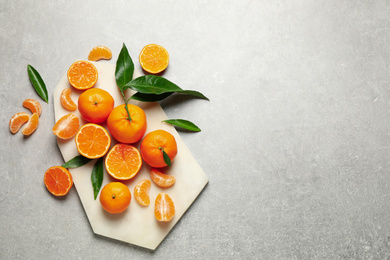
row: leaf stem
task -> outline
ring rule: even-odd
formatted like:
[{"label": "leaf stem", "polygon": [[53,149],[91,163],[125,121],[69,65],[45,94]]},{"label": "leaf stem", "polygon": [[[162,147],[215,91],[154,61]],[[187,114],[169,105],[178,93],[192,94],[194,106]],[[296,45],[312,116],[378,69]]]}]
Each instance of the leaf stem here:
[{"label": "leaf stem", "polygon": [[130,100],[126,99],[124,92],[125,91],[120,90],[122,91],[120,91],[123,97],[125,104],[125,108],[127,112],[128,117],[127,120],[129,120],[131,123],[132,119],[130,115],[130,113],[128,107],[128,101]]}]

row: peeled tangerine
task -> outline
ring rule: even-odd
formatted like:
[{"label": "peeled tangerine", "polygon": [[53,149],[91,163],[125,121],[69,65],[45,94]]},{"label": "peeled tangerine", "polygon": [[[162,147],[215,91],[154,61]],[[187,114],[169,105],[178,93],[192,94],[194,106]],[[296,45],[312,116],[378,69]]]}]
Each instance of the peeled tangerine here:
[{"label": "peeled tangerine", "polygon": [[173,202],[169,195],[165,193],[159,193],[156,198],[155,203],[155,210],[154,208],[155,217],[158,221],[165,222],[166,222],[170,221],[173,217],[175,213],[175,207]]}]

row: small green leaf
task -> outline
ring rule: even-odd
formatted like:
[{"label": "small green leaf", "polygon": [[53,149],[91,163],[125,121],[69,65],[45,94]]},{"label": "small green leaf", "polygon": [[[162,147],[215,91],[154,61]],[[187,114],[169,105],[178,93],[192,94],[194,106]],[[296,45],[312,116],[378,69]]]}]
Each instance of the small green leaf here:
[{"label": "small green leaf", "polygon": [[193,123],[187,120],[181,119],[170,119],[168,120],[164,120],[161,122],[165,122],[170,124],[176,126],[192,131],[196,132],[200,132],[202,130]]},{"label": "small green leaf", "polygon": [[[177,93],[189,95],[204,99],[209,100],[208,98],[201,93],[197,91],[189,90],[184,90],[175,84],[165,78],[154,75],[148,75],[144,76],[141,76],[127,83],[124,87],[124,89],[130,88],[133,90],[145,95],[155,95],[153,96],[145,96],[148,98],[159,98],[152,101],[157,101],[161,100],[165,98],[173,93]],[[133,99],[140,99],[140,96],[136,94]],[[163,96],[162,94],[167,94],[167,96]]]},{"label": "small green leaf", "polygon": [[129,82],[132,80],[134,71],[134,65],[132,60],[124,43],[123,42],[123,46],[118,57],[116,64],[115,76],[117,85],[121,91],[125,90],[124,86]]},{"label": "small green leaf", "polygon": [[167,153],[162,149],[163,157],[165,163],[170,167],[171,165],[171,160]]},{"label": "small green leaf", "polygon": [[91,178],[94,194],[94,199],[96,200],[98,194],[102,185],[103,181],[103,157],[102,157],[98,159],[94,166],[92,171]]},{"label": "small green leaf", "polygon": [[48,93],[45,84],[40,75],[31,65],[28,65],[27,68],[29,78],[35,90],[43,100],[47,103],[48,103]]},{"label": "small green leaf", "polygon": [[62,167],[67,168],[75,168],[80,167],[86,164],[92,160],[81,155],[78,155],[64,164],[63,163]]}]

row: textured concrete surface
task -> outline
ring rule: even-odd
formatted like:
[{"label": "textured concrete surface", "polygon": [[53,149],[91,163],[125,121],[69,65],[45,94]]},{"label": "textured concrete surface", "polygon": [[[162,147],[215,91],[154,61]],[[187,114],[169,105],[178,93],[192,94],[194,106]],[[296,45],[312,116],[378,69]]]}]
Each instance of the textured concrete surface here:
[{"label": "textured concrete surface", "polygon": [[[304,259],[387,259],[390,255],[390,160],[390,1],[332,1],[114,1],[22,1],[0,0],[0,95],[2,106],[0,136],[2,140],[0,182],[0,259]],[[75,59],[85,59],[92,47],[103,44],[112,48],[115,60],[124,41],[137,66],[137,55],[144,45],[154,42],[165,46],[171,55],[171,62],[164,76],[183,88],[199,90],[210,98],[211,102],[175,96],[161,103],[170,118],[185,118],[196,123],[203,131],[199,133],[180,133],[183,139],[211,180],[204,191],[155,252],[94,235],[74,188],[65,199],[56,199],[49,195],[43,184],[43,174],[48,167],[64,163],[50,129],[54,124],[52,92],[60,78]],[[46,82],[51,100],[44,105],[39,128],[30,138],[10,134],[7,123],[14,113],[25,110],[21,103],[26,98],[39,98],[31,87],[26,70],[27,63],[39,71]]]}]

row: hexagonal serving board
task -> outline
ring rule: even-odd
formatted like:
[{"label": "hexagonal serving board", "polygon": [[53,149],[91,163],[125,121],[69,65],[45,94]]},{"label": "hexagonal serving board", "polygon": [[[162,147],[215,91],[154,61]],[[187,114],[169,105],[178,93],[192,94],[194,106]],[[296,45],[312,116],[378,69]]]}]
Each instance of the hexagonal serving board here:
[{"label": "hexagonal serving board", "polygon": [[[154,250],[159,245],[201,192],[208,182],[208,178],[180,137],[175,128],[160,121],[168,119],[160,105],[156,102],[150,103],[132,101],[130,102],[141,107],[147,115],[147,132],[159,129],[163,129],[173,134],[176,139],[178,147],[178,154],[169,169],[162,169],[166,173],[176,177],[176,183],[170,188],[160,188],[153,183],[149,192],[151,202],[148,207],[141,207],[134,198],[134,187],[142,179],[150,179],[150,168],[145,162],[136,177],[131,180],[122,182],[129,187],[132,195],[130,206],[125,212],[114,215],[105,212],[100,205],[99,196],[95,201],[91,180],[91,173],[96,159],[79,168],[69,169],[73,177],[74,184],[94,233],[111,238]],[[112,95],[115,101],[115,106],[123,104],[123,100],[115,80],[115,65],[107,63],[92,62],[98,70],[98,81],[94,87],[104,89]],[[176,211],[174,218],[170,222],[164,223],[158,222],[154,216],[154,202],[156,197],[159,192],[168,193],[174,202]],[[76,103],[81,92],[71,87],[65,74],[54,90],[54,108],[56,121],[70,112],[64,109],[60,103],[60,93],[65,88],[72,88],[72,98]],[[65,162],[79,155],[75,145],[74,138],[67,140],[57,140],[58,145]],[[104,170],[103,186],[115,180]],[[86,123],[81,117],[78,111],[72,112],[78,116],[82,124]],[[133,94],[132,90],[127,90],[127,95]],[[141,75],[136,72],[134,77]],[[116,142],[113,138],[112,147]],[[135,146],[139,149],[139,142]]]}]

